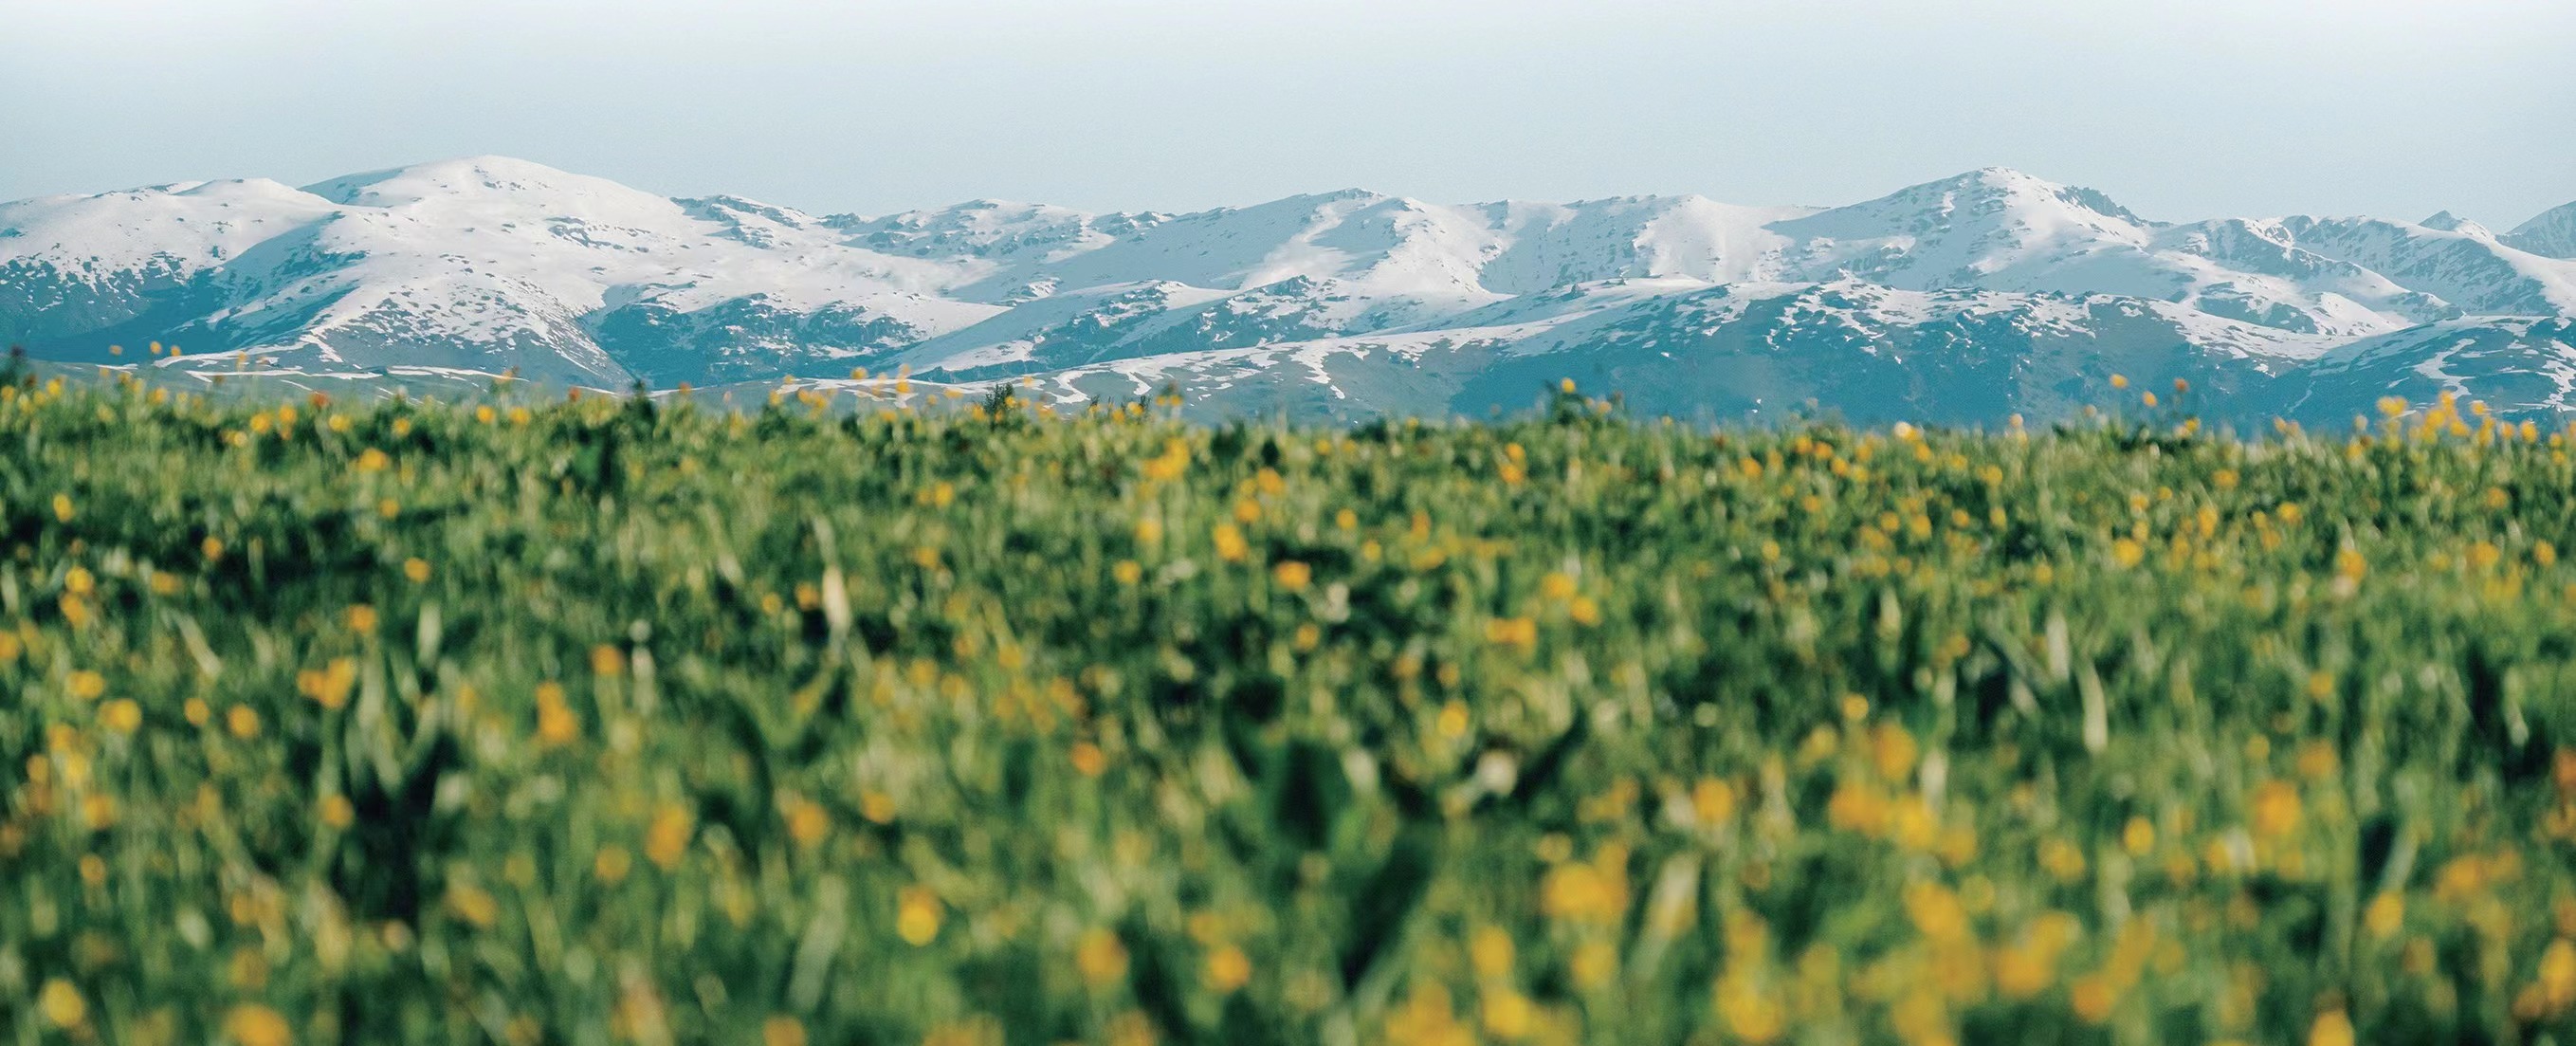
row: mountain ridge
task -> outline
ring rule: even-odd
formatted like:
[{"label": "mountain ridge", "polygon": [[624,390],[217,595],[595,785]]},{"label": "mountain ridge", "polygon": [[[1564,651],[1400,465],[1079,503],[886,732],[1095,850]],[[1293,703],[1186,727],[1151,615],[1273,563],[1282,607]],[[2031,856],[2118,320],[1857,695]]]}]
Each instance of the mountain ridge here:
[{"label": "mountain ridge", "polygon": [[[2214,414],[2249,417],[2318,403],[2315,361],[2328,361],[2337,395],[2501,392],[2497,408],[2525,413],[2576,410],[2568,384],[2534,378],[2576,368],[2562,321],[2576,310],[2576,203],[2501,233],[2445,212],[2419,222],[2299,216],[2154,222],[2098,191],[1988,167],[1833,208],[1740,206],[1693,195],[1445,204],[1353,188],[1191,213],[1093,212],[993,199],[879,216],[821,215],[728,195],[671,198],[509,157],[477,156],[346,175],[295,188],[265,178],[198,182],[0,204],[0,338],[45,358],[193,375],[397,385],[420,375],[516,374],[551,383],[605,387],[843,381],[855,368],[898,369],[967,387],[1022,380],[1072,402],[1169,382],[1200,412],[1477,414],[1527,401],[1543,370],[1588,377],[1657,412],[1725,418],[1801,402],[1861,417],[1949,417],[1941,397],[2039,416],[2073,410],[2108,373],[2197,385]],[[180,342],[185,360],[110,356],[117,342]]]}]

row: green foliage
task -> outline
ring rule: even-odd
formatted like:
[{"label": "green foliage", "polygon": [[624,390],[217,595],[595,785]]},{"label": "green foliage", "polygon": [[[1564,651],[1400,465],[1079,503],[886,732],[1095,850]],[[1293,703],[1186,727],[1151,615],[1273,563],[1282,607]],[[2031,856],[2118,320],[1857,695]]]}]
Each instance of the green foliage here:
[{"label": "green foliage", "polygon": [[2259,442],[2121,424],[2042,434],[1699,429],[1626,421],[1569,393],[1540,418],[1494,425],[1187,426],[1141,405],[1064,418],[1013,400],[851,416],[792,402],[747,415],[633,398],[546,406],[228,402],[14,385],[0,398],[0,1021],[23,1042],[905,1043],[2535,1042],[2576,1031],[2576,574],[2556,553],[2576,536],[2576,473],[2562,441],[2436,410],[2347,441],[2291,432]]}]

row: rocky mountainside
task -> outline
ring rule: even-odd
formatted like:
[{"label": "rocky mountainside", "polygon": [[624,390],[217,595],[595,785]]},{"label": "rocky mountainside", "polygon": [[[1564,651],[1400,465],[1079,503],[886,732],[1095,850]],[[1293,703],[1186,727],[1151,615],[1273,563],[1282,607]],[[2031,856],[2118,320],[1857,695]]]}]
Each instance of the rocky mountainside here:
[{"label": "rocky mountainside", "polygon": [[[2045,419],[2108,400],[2107,376],[2194,386],[2187,408],[2232,421],[2277,415],[2338,421],[2385,394],[2425,401],[2447,390],[2516,414],[2576,410],[2576,203],[2502,233],[2445,213],[2420,222],[2308,217],[2152,222],[2097,192],[1989,168],[1834,209],[1735,206],[1693,196],[1445,205],[1351,190],[1191,214],[1100,214],[991,200],[875,218],[818,216],[732,197],[674,199],[505,157],[480,157],[345,177],[299,189],[264,180],[206,182],[0,204],[0,338],[42,359],[307,384],[419,387],[508,372],[546,383],[602,387],[848,382],[852,370],[908,370],[928,388],[1029,381],[1061,400],[1124,399],[1176,385],[1196,413],[1352,418],[1386,414],[1475,416],[1528,406],[1542,385],[1570,376],[1646,411],[1714,421],[1825,410],[1857,418],[1990,423],[2014,412]],[[179,344],[184,356],[146,356],[152,341]]]}]

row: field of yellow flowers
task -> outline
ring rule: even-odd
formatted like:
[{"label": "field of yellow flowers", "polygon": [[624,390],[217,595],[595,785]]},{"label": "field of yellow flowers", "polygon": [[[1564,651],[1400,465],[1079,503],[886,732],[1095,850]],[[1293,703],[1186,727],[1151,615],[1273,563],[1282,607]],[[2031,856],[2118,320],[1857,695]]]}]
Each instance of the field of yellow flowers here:
[{"label": "field of yellow flowers", "polygon": [[753,410],[601,396],[540,404],[209,400],[145,387],[15,382],[0,394],[0,1026],[13,1043],[999,1044],[2531,1043],[2576,1041],[2576,623],[2576,471],[2564,434],[2493,421],[2469,404],[2393,405],[2357,432],[2222,437],[2171,419],[1978,434],[1813,424],[1726,432],[1624,419],[1574,394],[1512,423],[1193,427],[1143,403],[1070,414],[1000,402],[860,414],[792,400]]}]

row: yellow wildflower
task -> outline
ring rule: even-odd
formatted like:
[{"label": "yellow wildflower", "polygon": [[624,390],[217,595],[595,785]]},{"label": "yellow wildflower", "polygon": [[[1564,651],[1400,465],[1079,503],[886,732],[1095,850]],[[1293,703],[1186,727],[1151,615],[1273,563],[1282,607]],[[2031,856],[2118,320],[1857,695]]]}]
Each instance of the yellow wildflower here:
[{"label": "yellow wildflower", "polygon": [[2309,1046],[2355,1046],[2355,1030],[2346,1012],[2339,1008],[2325,1011],[2317,1016],[2311,1026],[2307,1042]]},{"label": "yellow wildflower", "polygon": [[1602,616],[1597,602],[1588,596],[1576,596],[1570,602],[1568,608],[1569,617],[1578,624],[1589,627],[1599,623]]},{"label": "yellow wildflower", "polygon": [[1212,530],[1212,540],[1219,558],[1229,562],[1242,562],[1248,558],[1250,549],[1241,531],[1231,523],[1220,523]]},{"label": "yellow wildflower", "polygon": [[1209,989],[1220,994],[1231,994],[1249,983],[1253,971],[1249,958],[1240,947],[1229,943],[1219,946],[1208,954],[1204,962],[1203,981]]},{"label": "yellow wildflower", "polygon": [[1876,789],[1855,781],[1846,781],[1837,785],[1827,802],[1827,822],[1832,827],[1874,838],[1884,830],[1888,819],[1888,803],[1886,797]]},{"label": "yellow wildflower", "polygon": [[2302,813],[2300,797],[2295,787],[2283,781],[2266,781],[2256,788],[2249,802],[2253,827],[2258,834],[2270,838],[2277,838],[2287,835],[2296,828]]},{"label": "yellow wildflower", "polygon": [[1598,990],[1608,985],[1618,971],[1618,959],[1616,949],[1605,941],[1589,940],[1578,946],[1568,961],[1568,972],[1576,987],[1586,991]]},{"label": "yellow wildflower", "polygon": [[2402,928],[2405,907],[2402,895],[2393,891],[2385,891],[2374,896],[2365,910],[2363,920],[2364,927],[2372,937],[2384,940],[2395,935]]},{"label": "yellow wildflower", "polygon": [[2030,998],[2045,990],[2054,980],[2056,956],[2053,950],[2025,944],[2002,949],[1996,954],[1994,976],[1996,989],[2009,999],[2021,1000]]},{"label": "yellow wildflower", "polygon": [[69,1029],[86,1024],[88,1008],[85,998],[70,982],[61,978],[53,978],[46,981],[38,995],[38,1009],[49,1023],[58,1028]]},{"label": "yellow wildflower", "polygon": [[1879,723],[1870,733],[1870,750],[1872,762],[1880,775],[1891,780],[1902,780],[1910,774],[1919,756],[1919,745],[1904,727],[1892,722]]},{"label": "yellow wildflower", "polygon": [[1553,918],[1602,925],[1614,925],[1624,918],[1629,906],[1629,891],[1625,873],[1626,852],[1623,847],[1607,846],[1592,862],[1567,862],[1550,869],[1541,882],[1541,905],[1543,912]]},{"label": "yellow wildflower", "polygon": [[1785,1007],[1748,978],[1730,976],[1721,979],[1714,996],[1714,1005],[1732,1035],[1743,1042],[1755,1044],[1769,1043],[1779,1038],[1786,1031],[1787,1017]]},{"label": "yellow wildflower", "polygon": [[1106,771],[1107,757],[1100,747],[1088,741],[1080,741],[1073,744],[1068,751],[1068,757],[1072,766],[1085,777],[1097,777]]},{"label": "yellow wildflower", "polygon": [[785,818],[789,836],[800,846],[811,847],[821,842],[828,834],[832,826],[830,814],[818,803],[798,799],[791,803]]},{"label": "yellow wildflower", "polygon": [[1188,444],[1178,438],[1167,441],[1163,454],[1145,460],[1142,465],[1143,474],[1150,481],[1168,481],[1178,479],[1186,469],[1189,462]]},{"label": "yellow wildflower", "polygon": [[2143,817],[2133,816],[2124,825],[2122,833],[2122,845],[2132,856],[2143,856],[2153,848],[2156,834],[2152,823]]},{"label": "yellow wildflower", "polygon": [[274,1010],[254,1002],[234,1005],[227,1013],[223,1021],[223,1033],[238,1046],[292,1046],[293,1034],[286,1020]]},{"label": "yellow wildflower", "polygon": [[1910,919],[1924,937],[1937,941],[1956,941],[1968,938],[1971,932],[1969,918],[1956,893],[1939,883],[1920,882],[1908,885],[1903,892],[1903,904]]},{"label": "yellow wildflower", "polygon": [[1575,580],[1569,575],[1561,572],[1551,572],[1542,578],[1540,586],[1542,597],[1553,602],[1563,602],[1569,600],[1576,594],[1577,588]]},{"label": "yellow wildflower", "polygon": [[2544,950],[2538,965],[2534,985],[2539,991],[2548,1010],[2553,1013],[2562,1013],[2576,1006],[2576,943],[2563,936],[2554,939]]},{"label": "yellow wildflower", "polygon": [[2039,860],[2043,869],[2062,882],[2071,883],[2081,879],[2085,873],[2087,862],[2082,850],[2064,839],[2053,837],[2043,841],[2039,849]]},{"label": "yellow wildflower", "polygon": [[1515,960],[1515,946],[1510,934],[1499,927],[1488,925],[1480,927],[1471,934],[1469,941],[1469,954],[1473,967],[1480,977],[1490,980],[1506,978],[1511,974]]},{"label": "yellow wildflower", "polygon": [[2469,545],[2465,558],[2468,564],[2475,570],[2483,571],[2492,569],[2500,562],[2502,555],[2501,549],[2491,542],[2480,540]]},{"label": "yellow wildflower", "polygon": [[1435,980],[1416,983],[1404,1002],[1392,1008],[1385,1018],[1380,1039],[1391,1044],[1400,1043],[1406,1046],[1474,1046],[1475,1038],[1471,1030],[1459,1024],[1447,989]]},{"label": "yellow wildflower", "polygon": [[2101,975],[2088,975],[2077,979],[2070,985],[2068,993],[2069,1007],[2081,1018],[2089,1023],[2100,1024],[2107,1022],[2118,1000],[2118,993],[2109,980]]},{"label": "yellow wildflower", "polygon": [[2134,568],[2142,562],[2144,555],[2144,545],[2133,539],[2124,537],[2114,540],[2111,549],[2111,557],[2115,564],[2123,569]]},{"label": "yellow wildflower", "polygon": [[674,803],[665,803],[657,811],[647,829],[644,847],[646,857],[665,871],[674,869],[682,859],[694,833],[694,818],[686,808]]},{"label": "yellow wildflower", "polygon": [[448,909],[466,922],[479,929],[487,929],[496,924],[499,913],[499,902],[488,892],[470,882],[458,881],[451,883],[446,891],[445,902]]},{"label": "yellow wildflower", "polygon": [[942,910],[935,893],[924,886],[907,886],[899,892],[895,927],[899,938],[916,947],[928,945],[937,937],[942,919]]},{"label": "yellow wildflower", "polygon": [[1129,963],[1128,951],[1115,933],[1107,929],[1095,927],[1082,932],[1075,949],[1075,966],[1085,983],[1094,988],[1103,988],[1125,978]]},{"label": "yellow wildflower", "polygon": [[1291,592],[1301,591],[1307,587],[1312,577],[1312,569],[1308,564],[1298,561],[1283,561],[1274,566],[1273,573],[1274,582],[1280,587]]},{"label": "yellow wildflower", "polygon": [[1479,1010],[1480,1024],[1489,1033],[1503,1040],[1518,1040],[1529,1035],[1533,1023],[1535,1008],[1525,995],[1507,986],[1497,986],[1487,990],[1480,1000]]},{"label": "yellow wildflower", "polygon": [[558,682],[548,681],[539,684],[534,692],[537,705],[537,737],[547,747],[557,747],[571,743],[580,736],[581,720],[568,706],[563,688]]},{"label": "yellow wildflower", "polygon": [[334,659],[323,669],[298,671],[297,682],[299,692],[326,709],[339,709],[345,705],[357,679],[357,668],[354,659],[343,657]]},{"label": "yellow wildflower", "polygon": [[1732,820],[1737,804],[1736,788],[1724,779],[1713,777],[1704,777],[1694,786],[1691,795],[1691,803],[1695,821],[1704,826],[1721,826]]},{"label": "yellow wildflower", "polygon": [[599,849],[594,856],[593,875],[604,884],[613,886],[623,881],[632,869],[632,855],[622,846],[611,844]]}]

